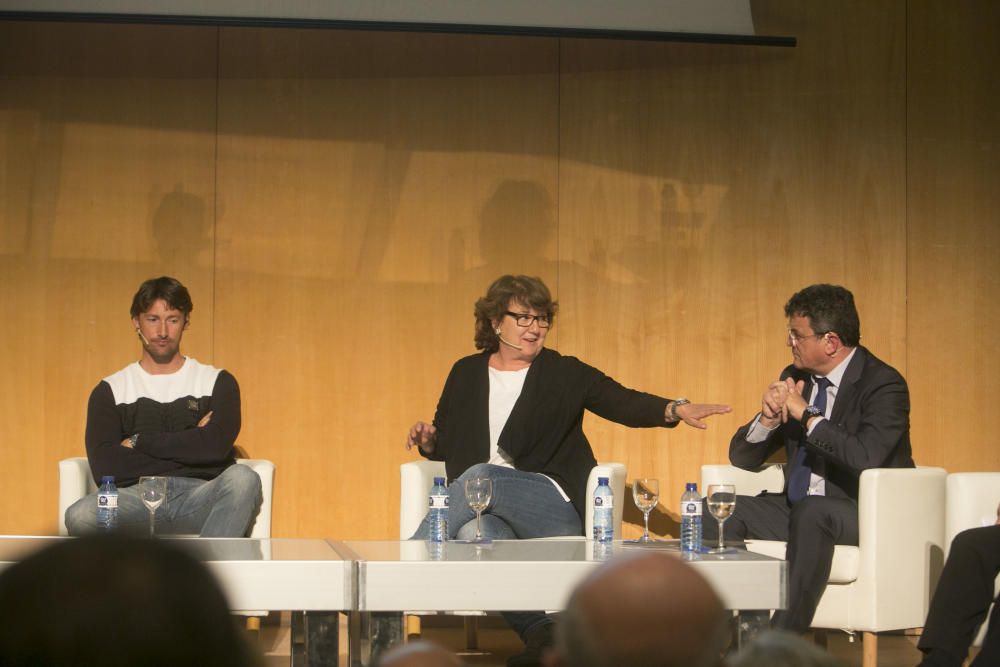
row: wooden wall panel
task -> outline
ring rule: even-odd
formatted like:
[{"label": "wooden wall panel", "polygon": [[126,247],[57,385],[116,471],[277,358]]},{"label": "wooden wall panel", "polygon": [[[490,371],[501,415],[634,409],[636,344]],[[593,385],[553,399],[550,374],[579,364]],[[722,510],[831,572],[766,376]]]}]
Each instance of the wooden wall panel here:
[{"label": "wooden wall panel", "polygon": [[[730,435],[759,409],[760,393],[791,359],[784,342],[783,302],[796,290],[815,281],[845,284],[858,296],[865,343],[905,373],[905,250],[904,187],[903,10],[861,7],[841,21],[837,8],[814,4],[799,10],[795,26],[778,20],[757,29],[766,34],[797,34],[801,46],[790,50],[698,45],[563,41],[561,86],[560,239],[562,318],[560,344],[632,386],[667,395],[732,404],[734,413],[712,420],[706,433],[691,429],[634,431],[588,417],[588,431],[601,458],[628,462],[629,476],[659,476],[663,493],[661,509],[672,518],[684,481],[698,481],[702,462],[726,462]],[[675,526],[663,516],[657,528],[673,531]],[[849,39],[849,53],[831,48]]]},{"label": "wooden wall panel", "polygon": [[653,528],[671,534],[675,497],[704,461],[725,461],[729,435],[756,410],[761,390],[788,361],[781,307],[792,291],[817,280],[843,283],[857,294],[865,344],[908,376],[913,398],[913,436],[918,462],[968,470],[999,469],[998,449],[982,439],[996,425],[987,403],[998,387],[989,344],[999,313],[990,297],[998,279],[996,200],[998,103],[991,67],[999,55],[989,33],[997,11],[991,3],[811,3],[759,0],[752,5],[759,33],[797,35],[796,49],[309,30],[1,22],[0,43],[0,305],[7,321],[0,329],[0,483],[23,490],[23,502],[0,505],[0,533],[54,532],[56,461],[81,452],[86,398],[94,384],[138,355],[126,310],[140,280],[167,272],[189,284],[196,306],[184,352],[235,372],[244,393],[243,449],[276,462],[275,536],[395,537],[399,463],[416,457],[402,448],[405,430],[416,418],[430,419],[450,363],[472,350],[472,303],[504,271],[540,274],[555,291],[563,310],[549,342],[639,389],[731,403],[735,414],[712,421],[710,431],[632,431],[589,416],[586,426],[599,457],[628,462],[631,476],[660,476],[664,498]]},{"label": "wooden wall panel", "polygon": [[274,534],[378,538],[398,534],[398,464],[417,457],[403,447],[410,423],[430,419],[451,363],[474,350],[472,305],[493,278],[508,270],[548,274],[554,283],[553,250],[539,241],[555,232],[557,57],[555,40],[283,30],[225,30],[221,42],[217,343],[220,361],[242,382],[245,414],[242,444],[252,455],[269,457],[277,463]]},{"label": "wooden wall panel", "polygon": [[911,2],[908,14],[908,241],[909,269],[907,278],[909,313],[908,355],[913,406],[914,447],[922,463],[946,467],[950,471],[1000,470],[1000,449],[993,434],[1000,430],[1000,412],[992,406],[1000,390],[1000,360],[995,353],[995,333],[1000,327],[1000,212],[1000,94],[994,73],[1000,56],[995,27],[1000,24],[1000,4],[968,1],[955,5],[930,2]]},{"label": "wooden wall panel", "polygon": [[0,212],[0,302],[6,325],[0,328],[0,352],[5,370],[0,379],[0,487],[19,490],[0,506],[0,533],[50,533],[56,530],[57,460],[84,453],[83,434],[87,396],[99,380],[139,356],[128,313],[133,293],[145,277],[174,272],[191,287],[196,306],[194,327],[185,339],[184,350],[210,363],[212,354],[212,223],[214,131],[215,84],[204,75],[215,70],[213,29],[2,22],[0,26],[0,114],[2,203]]}]

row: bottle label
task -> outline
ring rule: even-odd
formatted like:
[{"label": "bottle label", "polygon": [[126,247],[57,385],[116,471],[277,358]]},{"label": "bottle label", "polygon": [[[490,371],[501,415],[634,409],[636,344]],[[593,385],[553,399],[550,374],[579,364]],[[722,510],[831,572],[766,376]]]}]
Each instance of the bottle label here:
[{"label": "bottle label", "polygon": [[613,509],[614,505],[614,501],[613,496],[595,496],[594,499],[594,506],[596,510],[598,508],[603,509]]},{"label": "bottle label", "polygon": [[687,501],[681,504],[681,514],[684,516],[696,516],[700,517],[702,513],[702,503],[699,501]]},{"label": "bottle label", "polygon": [[431,495],[429,498],[429,505],[430,509],[447,509],[449,506],[449,496],[445,495]]},{"label": "bottle label", "polygon": [[98,497],[98,508],[116,509],[118,504],[118,496],[114,494],[100,494]]}]

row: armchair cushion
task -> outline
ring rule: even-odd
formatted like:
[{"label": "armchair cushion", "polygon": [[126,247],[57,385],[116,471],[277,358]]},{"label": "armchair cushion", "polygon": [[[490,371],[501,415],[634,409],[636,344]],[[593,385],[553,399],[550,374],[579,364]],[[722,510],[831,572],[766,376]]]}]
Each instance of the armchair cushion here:
[{"label": "armchair cushion", "polygon": [[[86,457],[72,457],[59,461],[59,493],[58,526],[60,535],[68,535],[65,523],[65,514],[68,507],[81,498],[97,490]],[[251,538],[270,538],[271,531],[273,483],[275,467],[271,461],[260,459],[237,459],[237,463],[251,467],[261,477],[263,501],[250,535]]]}]

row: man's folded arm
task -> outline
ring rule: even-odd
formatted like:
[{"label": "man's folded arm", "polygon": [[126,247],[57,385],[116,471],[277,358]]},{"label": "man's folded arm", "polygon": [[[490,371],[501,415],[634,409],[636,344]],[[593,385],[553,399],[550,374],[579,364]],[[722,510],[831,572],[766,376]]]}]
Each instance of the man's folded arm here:
[{"label": "man's folded arm", "polygon": [[206,464],[225,461],[232,456],[233,448],[241,427],[240,394],[237,382],[231,374],[224,370],[219,372],[212,394],[211,417],[207,425],[170,433],[141,434],[136,443],[136,451],[156,458],[189,465]]},{"label": "man's folded arm", "polygon": [[122,446],[121,441],[129,435],[122,432],[120,414],[116,408],[111,386],[102,380],[93,390],[88,401],[87,421],[85,433],[85,445],[92,474],[96,482],[100,482],[102,477],[108,475],[114,476],[119,485],[126,484],[144,474],[162,469],[163,462],[141,452]]}]

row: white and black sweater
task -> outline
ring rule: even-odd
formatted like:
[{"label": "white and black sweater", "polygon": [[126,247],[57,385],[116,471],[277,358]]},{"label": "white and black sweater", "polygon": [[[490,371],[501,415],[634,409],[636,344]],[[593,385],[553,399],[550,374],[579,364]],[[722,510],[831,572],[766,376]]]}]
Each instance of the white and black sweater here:
[{"label": "white and black sweater", "polygon": [[[234,377],[226,371],[186,358],[183,367],[173,374],[150,375],[136,362],[101,381],[92,392],[89,400],[85,441],[91,471],[98,484],[102,476],[113,475],[119,487],[133,485],[142,475],[162,475],[213,479],[234,462],[234,444],[241,425],[239,387]],[[134,449],[122,446],[120,442],[134,434],[139,436]],[[209,423],[200,429],[197,424],[209,411],[213,413]]]}]

